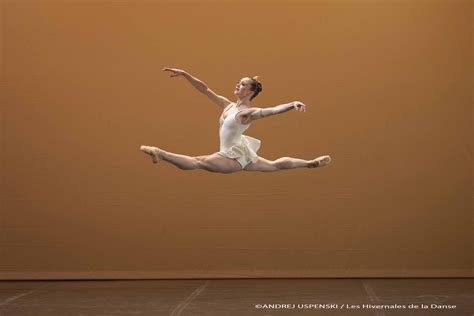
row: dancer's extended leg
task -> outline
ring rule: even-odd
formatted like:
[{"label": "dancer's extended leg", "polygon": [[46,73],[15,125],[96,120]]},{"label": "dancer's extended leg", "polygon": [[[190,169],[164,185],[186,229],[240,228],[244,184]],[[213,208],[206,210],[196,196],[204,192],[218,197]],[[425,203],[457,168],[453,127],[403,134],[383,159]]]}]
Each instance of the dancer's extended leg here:
[{"label": "dancer's extended leg", "polygon": [[225,173],[230,173],[242,170],[240,164],[234,160],[220,155],[216,153],[209,155],[192,157],[190,156],[172,153],[161,149],[157,147],[145,146],[141,146],[140,149],[151,156],[154,163],[156,163],[160,160],[166,161],[181,169],[185,170],[202,169],[212,172]]},{"label": "dancer's extended leg", "polygon": [[257,162],[251,163],[244,168],[244,170],[249,171],[256,171],[267,172],[298,168],[315,168],[323,166],[329,164],[331,160],[330,156],[322,156],[312,160],[305,160],[296,158],[286,157],[279,158],[273,161],[269,160],[259,157]]}]

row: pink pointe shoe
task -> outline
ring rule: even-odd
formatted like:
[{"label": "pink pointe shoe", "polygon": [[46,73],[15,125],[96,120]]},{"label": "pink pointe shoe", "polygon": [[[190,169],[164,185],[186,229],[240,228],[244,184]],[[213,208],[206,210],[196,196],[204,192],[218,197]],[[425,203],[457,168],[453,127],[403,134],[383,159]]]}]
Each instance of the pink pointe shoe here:
[{"label": "pink pointe shoe", "polygon": [[160,150],[156,147],[154,147],[142,145],[141,147],[140,145],[140,150],[147,154],[151,156],[153,163],[158,163],[162,158],[160,155]]},{"label": "pink pointe shoe", "polygon": [[324,166],[330,163],[331,162],[331,158],[329,155],[325,155],[312,160],[311,159],[308,165],[308,168],[316,168]]}]

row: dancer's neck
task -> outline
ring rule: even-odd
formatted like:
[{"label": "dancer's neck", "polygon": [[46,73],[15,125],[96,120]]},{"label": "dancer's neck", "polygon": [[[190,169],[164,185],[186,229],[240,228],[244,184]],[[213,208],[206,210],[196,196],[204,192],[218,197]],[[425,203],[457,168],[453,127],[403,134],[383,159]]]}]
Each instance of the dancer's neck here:
[{"label": "dancer's neck", "polygon": [[237,102],[235,102],[237,108],[238,107],[250,107],[250,103],[249,105],[248,101],[244,100],[237,100]]}]

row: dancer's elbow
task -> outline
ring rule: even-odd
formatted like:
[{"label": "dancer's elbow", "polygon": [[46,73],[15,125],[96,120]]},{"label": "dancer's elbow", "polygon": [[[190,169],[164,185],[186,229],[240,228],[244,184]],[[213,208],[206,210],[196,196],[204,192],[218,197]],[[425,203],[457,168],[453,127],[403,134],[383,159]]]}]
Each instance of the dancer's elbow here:
[{"label": "dancer's elbow", "polygon": [[274,115],[278,114],[278,110],[274,107],[270,107],[268,108],[264,108],[256,109],[251,113],[251,117],[253,120],[258,119],[269,117]]},{"label": "dancer's elbow", "polygon": [[204,83],[201,83],[197,88],[199,92],[206,94],[210,93],[208,86]]},{"label": "dancer's elbow", "polygon": [[263,117],[267,117],[275,115],[282,113],[281,112],[278,107],[272,107],[268,108],[264,108],[262,111],[262,115]]},{"label": "dancer's elbow", "polygon": [[269,110],[269,115],[276,115],[281,114],[289,110],[288,104],[280,104],[282,105],[275,106],[271,108],[267,109]]}]

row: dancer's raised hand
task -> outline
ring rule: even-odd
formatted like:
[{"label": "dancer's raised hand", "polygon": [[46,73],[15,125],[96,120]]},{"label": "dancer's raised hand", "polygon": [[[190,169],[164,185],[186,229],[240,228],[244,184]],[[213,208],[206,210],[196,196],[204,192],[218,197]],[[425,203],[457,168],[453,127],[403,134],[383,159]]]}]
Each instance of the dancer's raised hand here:
[{"label": "dancer's raised hand", "polygon": [[165,67],[164,69],[163,67],[163,71],[169,71],[173,73],[169,76],[171,77],[175,77],[177,76],[184,75],[186,72],[185,71],[180,69],[172,68]]},{"label": "dancer's raised hand", "polygon": [[297,101],[294,101],[292,102],[295,109],[301,112],[305,112],[305,109],[306,105],[301,102]]}]

